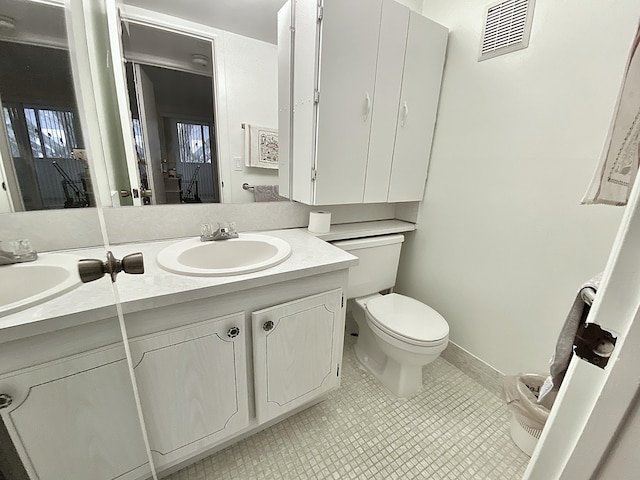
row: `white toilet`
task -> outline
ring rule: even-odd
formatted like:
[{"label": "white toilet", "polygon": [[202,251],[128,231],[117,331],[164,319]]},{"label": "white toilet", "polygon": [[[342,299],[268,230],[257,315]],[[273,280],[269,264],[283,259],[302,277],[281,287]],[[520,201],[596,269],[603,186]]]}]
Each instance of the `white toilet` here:
[{"label": "white toilet", "polygon": [[350,305],[360,332],[354,349],[360,363],[390,391],[401,398],[417,392],[422,388],[422,367],[435,360],[448,344],[449,327],[445,319],[432,308],[412,298],[394,293],[383,295],[378,292],[392,288],[395,284],[403,235],[387,235],[383,236],[333,242],[334,245],[358,257],[360,264],[350,269],[347,293],[347,299],[353,299]]}]

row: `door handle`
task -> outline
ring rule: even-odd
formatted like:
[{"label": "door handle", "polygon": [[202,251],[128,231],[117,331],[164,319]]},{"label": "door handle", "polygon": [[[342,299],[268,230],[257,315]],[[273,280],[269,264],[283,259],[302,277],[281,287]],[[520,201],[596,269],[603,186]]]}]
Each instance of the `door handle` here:
[{"label": "door handle", "polygon": [[116,277],[119,272],[123,272],[131,274],[144,274],[144,263],[143,254],[139,252],[127,255],[120,260],[115,258],[110,250],[107,253],[107,260],[104,262],[98,259],[83,259],[78,262],[78,271],[82,282],[87,283],[101,278],[107,273],[110,275],[112,282],[116,282]]}]

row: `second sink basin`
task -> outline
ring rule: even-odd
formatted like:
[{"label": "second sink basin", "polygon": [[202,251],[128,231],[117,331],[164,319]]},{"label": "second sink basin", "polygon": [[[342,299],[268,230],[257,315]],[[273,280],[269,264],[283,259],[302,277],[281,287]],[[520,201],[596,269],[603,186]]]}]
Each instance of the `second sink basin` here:
[{"label": "second sink basin", "polygon": [[73,255],[57,254],[41,254],[36,261],[4,266],[0,267],[0,316],[15,312],[39,304],[56,296],[67,292],[81,285],[77,265],[80,257]]},{"label": "second sink basin", "polygon": [[194,238],[182,241],[167,247],[158,254],[157,260],[161,267],[171,272],[191,276],[220,276],[235,275],[253,272],[272,267],[286,260],[291,255],[291,246],[283,240],[266,235],[256,234],[240,234],[238,238],[206,242],[201,242],[199,238]]}]

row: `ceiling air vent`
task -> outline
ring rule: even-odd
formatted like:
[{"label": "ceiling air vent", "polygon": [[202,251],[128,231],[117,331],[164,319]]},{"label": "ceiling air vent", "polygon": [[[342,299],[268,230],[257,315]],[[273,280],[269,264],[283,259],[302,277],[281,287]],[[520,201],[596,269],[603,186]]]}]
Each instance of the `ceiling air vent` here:
[{"label": "ceiling air vent", "polygon": [[486,11],[478,62],[484,60],[528,47],[535,0],[505,0],[488,6]]}]

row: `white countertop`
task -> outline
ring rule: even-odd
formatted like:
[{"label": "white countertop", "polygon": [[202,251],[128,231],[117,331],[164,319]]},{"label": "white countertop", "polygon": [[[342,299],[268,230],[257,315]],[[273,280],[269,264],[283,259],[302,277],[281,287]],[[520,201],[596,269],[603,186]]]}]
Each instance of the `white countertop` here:
[{"label": "white countertop", "polygon": [[409,232],[416,229],[416,224],[396,219],[388,220],[370,221],[331,225],[329,233],[319,234],[311,234],[328,242],[338,240],[367,237],[380,235],[402,233]]},{"label": "white countertop", "polygon": [[[292,253],[288,259],[279,265],[260,271],[239,275],[219,277],[198,277],[179,275],[166,271],[159,266],[156,260],[157,252],[181,239],[111,246],[111,250],[117,259],[131,253],[142,252],[145,259],[145,275],[118,274],[116,295],[108,276],[93,282],[86,284],[46,302],[0,318],[0,343],[16,338],[78,325],[116,316],[115,296],[118,295],[124,314],[243,290],[348,268],[358,263],[356,257],[318,238],[304,229],[288,229],[265,232],[261,232],[284,240],[291,245]],[[64,251],[85,258],[106,259],[104,247]]]}]

